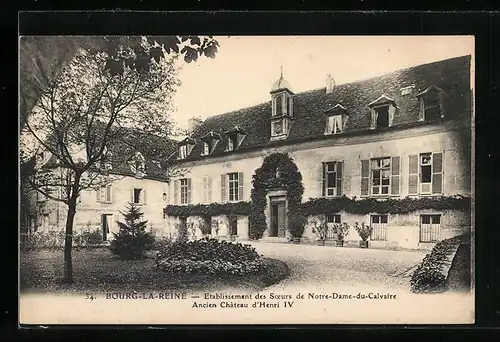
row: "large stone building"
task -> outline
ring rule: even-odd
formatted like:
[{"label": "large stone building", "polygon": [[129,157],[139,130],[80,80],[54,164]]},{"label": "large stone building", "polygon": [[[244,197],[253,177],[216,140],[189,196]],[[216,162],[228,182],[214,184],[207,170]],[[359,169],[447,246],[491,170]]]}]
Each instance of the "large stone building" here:
[{"label": "large stone building", "polygon": [[[179,142],[177,151],[167,162],[187,170],[184,175],[169,179],[164,227],[165,234],[175,234],[176,223],[204,219],[219,222],[219,235],[232,235],[244,240],[248,237],[252,225],[243,209],[235,215],[227,215],[231,203],[245,202],[252,208],[252,178],[267,157],[277,153],[286,153],[297,167],[302,177],[304,203],[320,198],[330,201],[341,200],[344,196],[369,205],[370,199],[392,203],[392,208],[377,212],[357,211],[350,207],[325,215],[329,223],[368,223],[373,229],[370,239],[373,246],[398,246],[412,248],[430,246],[437,241],[470,230],[472,216],[468,207],[450,204],[471,198],[471,137],[472,123],[471,56],[462,56],[393,72],[379,77],[338,85],[328,76],[326,87],[296,94],[282,75],[273,85],[267,102],[251,107],[211,117],[198,123],[192,135]],[[283,239],[287,237],[288,203],[287,188],[257,189],[266,192],[266,204],[264,211],[267,226],[262,239]],[[346,237],[346,241],[357,241],[360,237],[351,228]],[[304,232],[304,238],[315,239],[309,223]],[[400,210],[394,203],[404,206],[414,202],[413,209]],[[324,215],[323,211],[309,213],[309,219]],[[162,189],[158,191],[154,200],[161,202]]]},{"label": "large stone building", "polygon": [[[166,204],[168,179],[169,172],[159,160],[167,158],[174,150],[173,141],[150,135],[129,131],[113,146],[109,146],[105,153],[107,160],[91,170],[92,175],[103,173],[106,179],[98,189],[89,188],[82,190],[78,200],[74,224],[75,231],[90,230],[101,230],[105,242],[113,238],[113,232],[117,233],[119,229],[116,221],[124,221],[121,212],[126,211],[128,203],[135,203],[144,214],[143,219],[148,221],[149,227],[156,233],[162,234],[164,225],[163,210]],[[59,231],[64,230],[68,207],[64,203],[53,200],[37,192],[37,217],[35,231]],[[56,158],[46,151],[40,150],[37,154],[37,169],[41,168],[48,169],[56,175],[63,171]],[[74,161],[81,157],[85,160],[85,153],[76,149],[72,154]],[[55,188],[51,195],[60,197],[61,188]],[[155,159],[147,157],[152,153],[156,153]]]}]

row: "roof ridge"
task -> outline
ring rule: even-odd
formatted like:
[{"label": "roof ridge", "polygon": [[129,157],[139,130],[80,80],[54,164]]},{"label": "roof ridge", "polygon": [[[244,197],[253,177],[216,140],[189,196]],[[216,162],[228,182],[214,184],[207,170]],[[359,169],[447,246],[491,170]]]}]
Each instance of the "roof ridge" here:
[{"label": "roof ridge", "polygon": [[[355,80],[350,82],[342,83],[337,84],[336,87],[341,87],[365,82],[385,77],[417,68],[424,67],[434,64],[439,63],[444,63],[452,60],[461,59],[467,57],[471,58],[471,54],[466,54],[468,55],[463,55],[444,59],[425,63],[399,69],[375,76]],[[238,114],[236,113],[265,105],[270,103],[270,100],[257,104],[217,114],[208,117],[204,120],[211,120],[222,116]],[[326,88],[325,86],[317,88],[308,90],[296,93],[295,96],[298,96],[313,92],[317,92]]]}]

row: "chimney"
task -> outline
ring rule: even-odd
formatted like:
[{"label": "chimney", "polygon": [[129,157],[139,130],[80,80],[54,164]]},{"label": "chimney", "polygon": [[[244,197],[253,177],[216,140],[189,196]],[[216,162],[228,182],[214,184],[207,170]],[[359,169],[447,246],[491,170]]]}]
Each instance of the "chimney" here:
[{"label": "chimney", "polygon": [[203,120],[199,117],[193,117],[188,120],[188,134],[190,134],[194,132],[198,126],[202,124],[203,122]]},{"label": "chimney", "polygon": [[335,82],[331,74],[327,74],[326,79],[326,93],[328,94],[332,93],[333,89],[335,86]]}]

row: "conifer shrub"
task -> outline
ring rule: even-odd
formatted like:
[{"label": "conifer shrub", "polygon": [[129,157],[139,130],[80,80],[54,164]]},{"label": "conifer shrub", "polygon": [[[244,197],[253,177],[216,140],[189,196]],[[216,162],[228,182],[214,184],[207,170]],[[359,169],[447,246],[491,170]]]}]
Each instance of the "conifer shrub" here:
[{"label": "conifer shrub", "polygon": [[121,213],[124,217],[124,222],[117,221],[119,228],[119,233],[113,233],[114,237],[110,244],[110,249],[113,254],[118,255],[121,259],[128,260],[142,259],[145,257],[145,253],[153,247],[155,240],[154,236],[151,232],[147,231],[147,221],[142,221],[143,214],[135,204],[131,203],[127,206],[127,211]]}]

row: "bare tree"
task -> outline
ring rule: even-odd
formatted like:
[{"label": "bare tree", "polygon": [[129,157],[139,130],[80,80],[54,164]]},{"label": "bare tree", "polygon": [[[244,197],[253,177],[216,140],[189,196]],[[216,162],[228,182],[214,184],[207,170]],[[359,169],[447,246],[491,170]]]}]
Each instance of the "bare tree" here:
[{"label": "bare tree", "polygon": [[[29,180],[29,184],[40,193],[52,200],[66,204],[68,209],[65,230],[64,259],[65,281],[69,283],[73,282],[72,255],[73,225],[79,196],[82,190],[99,188],[103,185],[116,179],[112,173],[106,172],[106,165],[112,161],[128,163],[131,149],[118,149],[112,150],[114,146],[122,145],[131,131],[167,138],[174,128],[168,116],[170,109],[170,99],[179,83],[173,58],[149,58],[145,64],[144,56],[150,56],[151,49],[160,50],[165,54],[163,47],[143,39],[142,48],[145,53],[142,57],[142,65],[132,65],[130,61],[137,61],[138,57],[133,49],[123,46],[119,47],[116,55],[111,57],[108,53],[93,49],[81,49],[68,64],[58,72],[47,78],[47,86],[40,91],[40,96],[28,120],[27,117],[22,137],[25,143],[20,147],[29,150],[31,146],[39,146],[52,156],[53,168],[38,169]],[[129,139],[128,143],[134,146],[134,139]],[[142,139],[135,139],[136,144]]]}]

